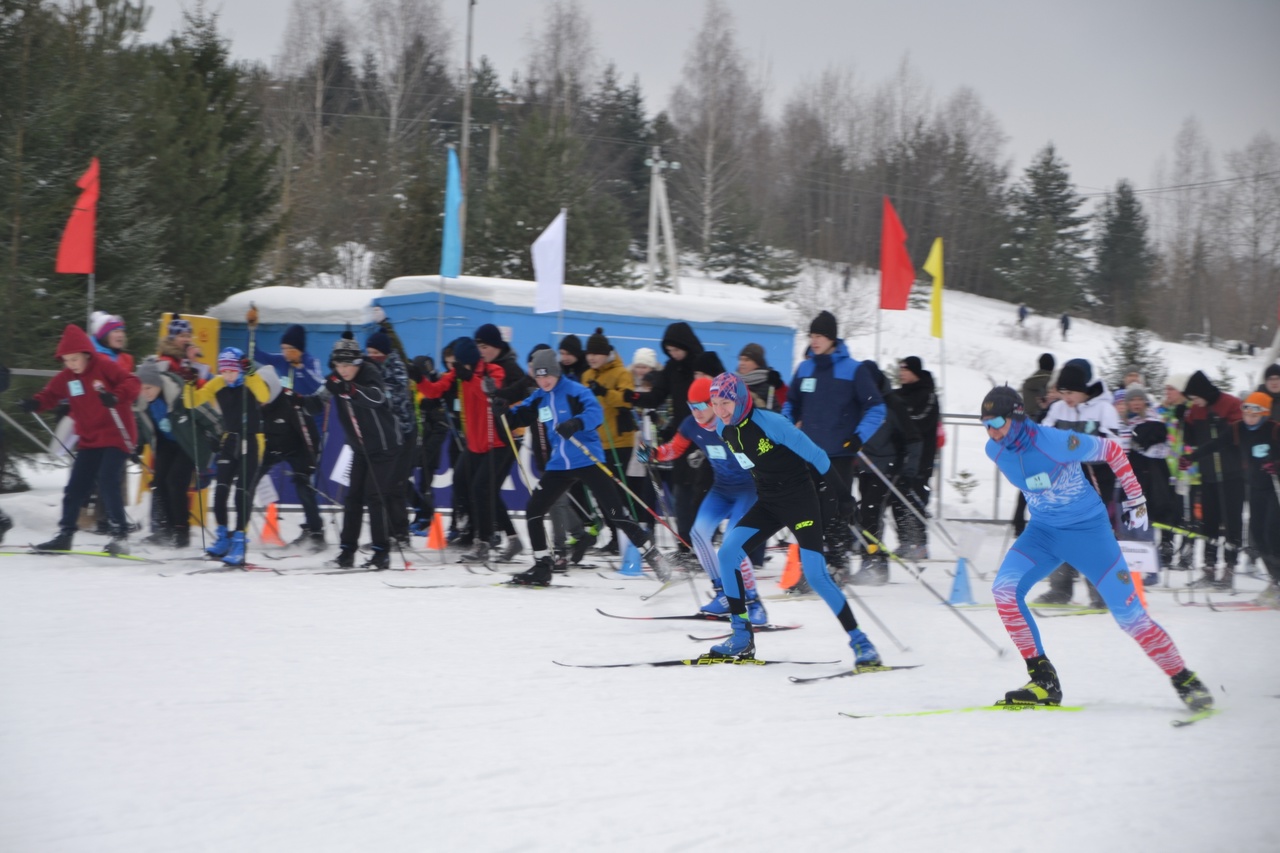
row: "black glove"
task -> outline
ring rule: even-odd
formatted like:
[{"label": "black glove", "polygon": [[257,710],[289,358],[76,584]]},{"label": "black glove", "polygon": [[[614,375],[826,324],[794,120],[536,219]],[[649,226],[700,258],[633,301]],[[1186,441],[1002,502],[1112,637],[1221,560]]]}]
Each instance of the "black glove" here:
[{"label": "black glove", "polygon": [[421,355],[414,358],[407,369],[410,377],[415,383],[420,382],[430,374],[434,372],[434,360],[429,356],[425,355]]},{"label": "black glove", "polygon": [[622,392],[625,401],[633,405],[638,403],[640,399],[640,392],[634,390]]},{"label": "black glove", "polygon": [[132,463],[142,465],[142,459],[140,455],[136,452],[129,455],[128,461]]},{"label": "black glove", "polygon": [[336,374],[331,374],[326,380],[326,387],[330,393],[336,396],[346,396],[349,392],[348,383]]},{"label": "black glove", "polygon": [[119,401],[117,396],[105,388],[100,388],[98,391],[98,395],[103,405],[109,408],[114,407],[118,404]]},{"label": "black glove", "polygon": [[502,417],[509,411],[509,403],[503,398],[495,396],[491,399],[490,403],[491,409],[495,417]]},{"label": "black glove", "polygon": [[71,406],[69,401],[61,401],[53,411],[55,418],[59,419],[70,416],[71,411]]},{"label": "black glove", "polygon": [[858,435],[855,433],[843,443],[843,446],[855,454],[861,450],[862,445],[862,441]]},{"label": "black glove", "polygon": [[461,381],[465,382],[470,380],[474,374],[474,367],[457,362],[453,369],[456,377]]},{"label": "black glove", "polygon": [[33,397],[22,400],[18,404],[18,408],[27,413],[35,413],[40,407],[40,401]]},{"label": "black glove", "polygon": [[594,380],[588,384],[588,387],[595,396],[602,397],[607,393],[607,389]]},{"label": "black glove", "polygon": [[572,418],[559,424],[555,427],[555,431],[561,438],[568,439],[583,428],[583,421],[579,418]]}]

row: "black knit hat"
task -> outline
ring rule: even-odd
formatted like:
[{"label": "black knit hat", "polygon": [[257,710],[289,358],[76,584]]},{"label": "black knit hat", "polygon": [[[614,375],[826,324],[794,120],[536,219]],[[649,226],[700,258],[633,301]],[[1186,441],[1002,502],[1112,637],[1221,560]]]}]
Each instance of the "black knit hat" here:
[{"label": "black knit hat", "polygon": [[1089,393],[1089,387],[1093,380],[1091,366],[1086,359],[1072,359],[1067,362],[1060,371],[1056,384],[1060,391],[1074,391],[1084,393]]},{"label": "black knit hat", "polygon": [[1280,363],[1274,363],[1268,366],[1264,372],[1264,378],[1280,377]]},{"label": "black knit hat", "polygon": [[747,343],[739,353],[739,357],[745,357],[755,363],[759,369],[767,369],[768,367],[765,358],[765,350],[759,343]]},{"label": "black knit hat", "polygon": [[473,337],[477,344],[484,344],[499,349],[507,347],[506,343],[503,339],[500,331],[497,326],[491,323],[487,323],[480,326],[476,331]]},{"label": "black knit hat", "polygon": [[541,350],[550,350],[550,345],[543,343],[539,343],[534,346],[529,353],[526,361],[530,363],[536,353]]},{"label": "black knit hat", "polygon": [[1204,400],[1207,404],[1212,405],[1217,402],[1222,393],[1202,371],[1195,371],[1188,380],[1184,392],[1187,397],[1198,397]]},{"label": "black knit hat", "polygon": [[819,313],[811,323],[809,330],[809,334],[818,334],[826,337],[832,340],[838,340],[838,325],[835,316],[829,312],[824,310]]},{"label": "black knit hat", "polygon": [[584,355],[584,350],[580,338],[575,335],[571,334],[565,336],[559,343],[558,349],[568,353],[576,359],[581,360]]},{"label": "black knit hat", "polygon": [[985,396],[981,406],[980,417],[986,419],[1002,416],[1008,418],[1025,418],[1025,410],[1022,398],[1013,388],[1006,385],[994,388]]},{"label": "black knit hat", "polygon": [[1044,353],[1039,358],[1039,369],[1044,371],[1051,372],[1054,368],[1056,364],[1054,356],[1049,353]]},{"label": "black knit hat", "polygon": [[918,378],[922,375],[923,367],[921,359],[916,356],[909,356],[902,359],[899,363],[901,367],[906,369]]},{"label": "black knit hat", "polygon": [[598,327],[595,332],[588,339],[586,350],[587,354],[606,355],[610,355],[613,349],[611,343],[605,335],[602,328]]},{"label": "black knit hat", "polygon": [[302,325],[294,324],[287,327],[281,338],[281,344],[291,346],[301,351],[305,351],[306,347],[306,330]]}]

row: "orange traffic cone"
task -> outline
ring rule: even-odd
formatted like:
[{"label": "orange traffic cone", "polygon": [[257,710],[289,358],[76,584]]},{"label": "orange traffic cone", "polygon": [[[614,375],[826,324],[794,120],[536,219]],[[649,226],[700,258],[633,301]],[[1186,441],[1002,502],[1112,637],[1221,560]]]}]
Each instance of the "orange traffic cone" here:
[{"label": "orange traffic cone", "polygon": [[440,514],[435,512],[430,526],[427,541],[427,548],[430,550],[438,550],[442,551],[446,549],[447,545]]},{"label": "orange traffic cone", "polygon": [[782,589],[789,589],[795,586],[803,576],[798,544],[793,542],[789,547],[787,561],[779,585]]},{"label": "orange traffic cone", "polygon": [[273,502],[267,506],[266,513],[266,519],[262,533],[262,540],[264,544],[280,546],[286,545],[280,536],[278,524],[278,509],[277,504]]},{"label": "orange traffic cone", "polygon": [[1147,601],[1145,595],[1145,589],[1142,571],[1131,571],[1130,575],[1133,582],[1141,604],[1144,610],[1147,609]]}]

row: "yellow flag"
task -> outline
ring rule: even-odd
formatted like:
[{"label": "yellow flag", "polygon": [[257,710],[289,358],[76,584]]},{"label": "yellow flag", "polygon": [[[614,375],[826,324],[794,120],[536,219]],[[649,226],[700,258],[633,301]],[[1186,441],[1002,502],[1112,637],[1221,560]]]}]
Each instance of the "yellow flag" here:
[{"label": "yellow flag", "polygon": [[935,239],[923,269],[933,277],[933,286],[930,300],[932,315],[931,333],[933,337],[943,338],[942,304],[943,282],[943,242],[941,237]]}]

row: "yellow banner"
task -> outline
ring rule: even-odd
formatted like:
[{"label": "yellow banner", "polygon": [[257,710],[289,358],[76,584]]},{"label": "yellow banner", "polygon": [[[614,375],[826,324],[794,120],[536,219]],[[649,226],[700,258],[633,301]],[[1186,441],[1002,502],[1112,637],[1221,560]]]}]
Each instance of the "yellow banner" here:
[{"label": "yellow banner", "polygon": [[931,335],[938,338],[943,338],[942,300],[943,286],[943,242],[941,237],[935,239],[923,269],[933,277],[933,286],[930,300],[932,316]]}]

